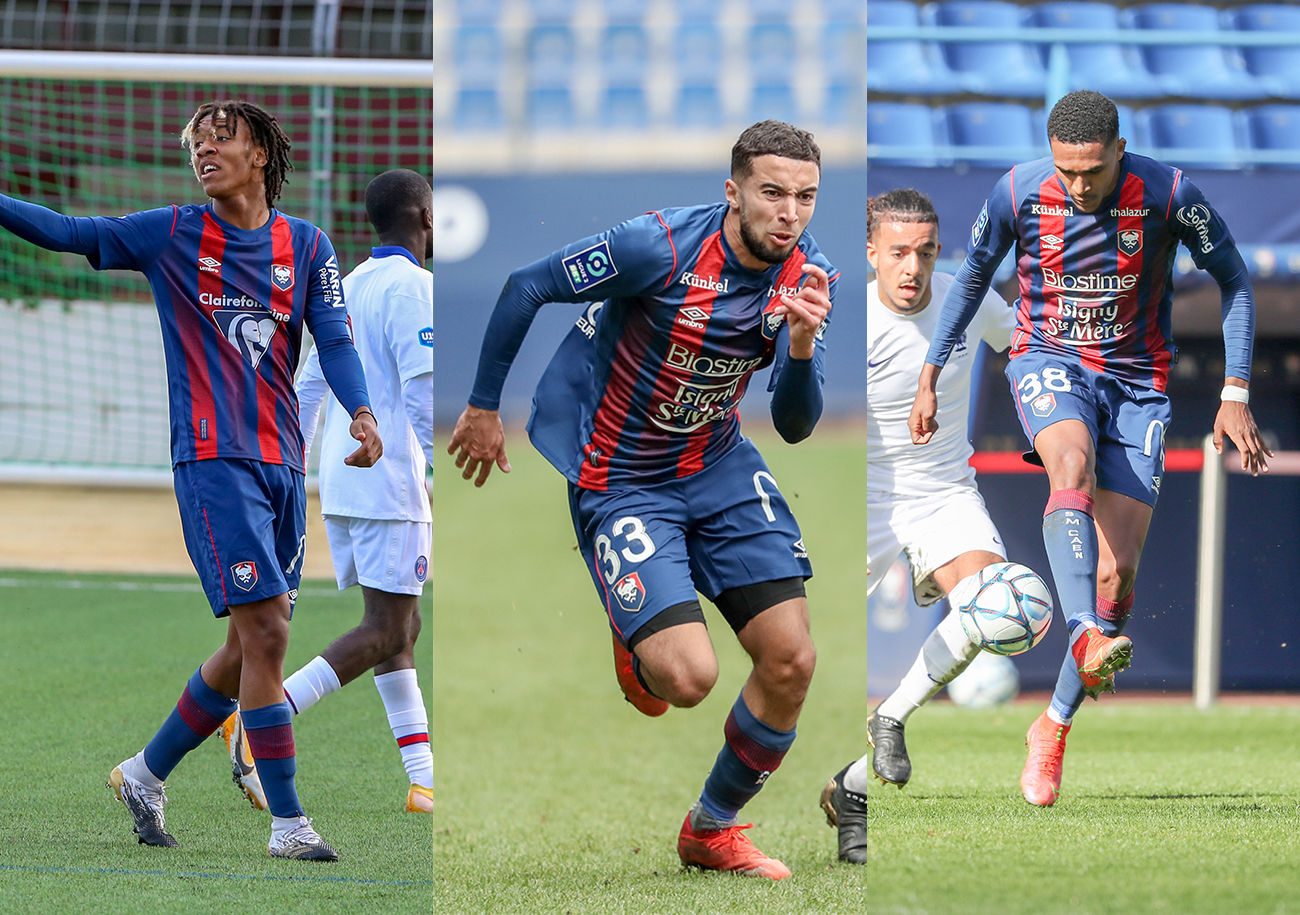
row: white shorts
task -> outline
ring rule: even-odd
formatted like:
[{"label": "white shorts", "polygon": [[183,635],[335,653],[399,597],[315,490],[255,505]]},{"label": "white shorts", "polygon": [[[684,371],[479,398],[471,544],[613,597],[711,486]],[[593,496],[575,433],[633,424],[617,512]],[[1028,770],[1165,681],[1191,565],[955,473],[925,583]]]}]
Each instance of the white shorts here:
[{"label": "white shorts", "polygon": [[894,494],[875,498],[869,492],[867,508],[868,597],[878,586],[900,552],[905,552],[911,568],[915,600],[920,607],[932,604],[945,595],[933,579],[933,572],[967,551],[987,551],[1005,558],[1005,548],[978,490],[974,485],[957,484],[917,497],[901,497]]},{"label": "white shorts", "polygon": [[333,564],[339,589],[343,590],[357,584],[390,593],[421,595],[428,572],[431,540],[431,524],[427,522],[366,519],[326,515],[324,519]]}]

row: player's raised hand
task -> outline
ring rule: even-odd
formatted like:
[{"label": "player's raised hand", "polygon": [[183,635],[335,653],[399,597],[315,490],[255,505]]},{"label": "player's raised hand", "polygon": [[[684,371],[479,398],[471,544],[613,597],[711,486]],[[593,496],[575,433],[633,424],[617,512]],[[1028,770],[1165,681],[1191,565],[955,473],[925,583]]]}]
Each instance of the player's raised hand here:
[{"label": "player's raised hand", "polygon": [[503,427],[498,412],[467,406],[457,421],[446,452],[456,456],[455,465],[463,470],[462,477],[467,480],[476,477],[473,484],[479,488],[486,482],[494,464],[504,473],[510,472],[511,467],[505,452]]},{"label": "player's raised hand", "polygon": [[912,441],[918,445],[926,444],[939,427],[936,418],[937,410],[936,385],[940,369],[936,366],[927,363],[923,365],[918,384],[918,390],[908,420]]},{"label": "player's raised hand", "polygon": [[379,435],[375,418],[368,408],[362,407],[355,415],[349,430],[352,437],[360,443],[360,447],[350,455],[344,458],[344,464],[364,468],[373,466],[383,454],[382,442]]},{"label": "player's raised hand", "polygon": [[1273,453],[1266,446],[1247,404],[1231,401],[1223,401],[1215,418],[1213,442],[1217,453],[1223,454],[1223,438],[1225,433],[1241,451],[1241,469],[1256,477],[1261,472],[1268,472],[1266,457],[1272,457]]},{"label": "player's raised hand", "polygon": [[809,360],[814,355],[816,335],[832,306],[829,295],[829,279],[827,273],[817,265],[805,263],[802,268],[806,278],[795,296],[782,296],[772,313],[785,315],[790,336],[790,357]]}]

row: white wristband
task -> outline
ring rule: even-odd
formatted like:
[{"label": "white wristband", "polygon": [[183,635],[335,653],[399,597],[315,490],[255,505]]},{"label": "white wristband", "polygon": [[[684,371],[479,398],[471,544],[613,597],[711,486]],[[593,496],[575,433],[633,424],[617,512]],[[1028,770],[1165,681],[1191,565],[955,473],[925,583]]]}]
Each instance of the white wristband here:
[{"label": "white wristband", "polygon": [[1247,388],[1233,385],[1225,385],[1222,390],[1221,395],[1221,401],[1230,401],[1245,404],[1249,403],[1249,392]]}]

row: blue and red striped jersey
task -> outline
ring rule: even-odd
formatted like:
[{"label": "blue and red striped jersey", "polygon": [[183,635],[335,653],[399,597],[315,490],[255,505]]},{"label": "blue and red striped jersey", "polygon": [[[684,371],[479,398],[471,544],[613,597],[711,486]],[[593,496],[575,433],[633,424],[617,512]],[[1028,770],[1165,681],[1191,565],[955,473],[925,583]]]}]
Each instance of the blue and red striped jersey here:
[{"label": "blue and red striped jersey", "polygon": [[[326,234],[310,223],[272,210],[267,224],[256,230],[242,230],[216,217],[209,204],[166,207],[116,218],[93,217],[98,252],[86,255],[96,269],[126,268],[143,272],[152,287],[160,317],[168,377],[172,462],[217,458],[243,458],[304,469],[303,449],[293,377],[299,356],[304,321],[319,344],[350,340],[336,255]],[[351,412],[366,401],[366,390],[358,368],[349,390],[335,391]]]},{"label": "blue and red striped jersey", "polygon": [[[996,184],[972,230],[971,249],[962,272],[989,277],[1014,243],[1019,291],[1017,326],[1012,337],[1011,357],[1040,350],[1136,385],[1164,391],[1174,350],[1171,325],[1172,274],[1178,242],[1185,244],[1198,268],[1208,269],[1236,249],[1230,232],[1198,188],[1178,169],[1146,157],[1124,153],[1115,188],[1093,213],[1082,212],[1067,194],[1049,157],[1015,166]],[[926,361],[940,366],[955,338],[952,322],[941,320]],[[1249,340],[1243,354],[1234,334],[1228,351],[1229,374],[1249,379]],[[946,301],[964,293],[956,282]]]},{"label": "blue and red striped jersey", "polygon": [[[793,294],[803,283],[802,265],[810,261],[828,273],[833,304],[838,275],[806,231],[787,260],[757,272],[739,263],[722,234],[727,203],[652,212],[553,253],[548,261],[553,281],[567,301],[592,302],[562,343],[538,385],[528,429],[535,447],[575,484],[586,489],[604,490],[656,484],[700,472],[742,440],[737,408],[754,371],[775,362],[771,388],[789,354],[784,317],[771,314],[782,294]],[[825,344],[819,332],[813,359],[816,385],[821,383]]]}]

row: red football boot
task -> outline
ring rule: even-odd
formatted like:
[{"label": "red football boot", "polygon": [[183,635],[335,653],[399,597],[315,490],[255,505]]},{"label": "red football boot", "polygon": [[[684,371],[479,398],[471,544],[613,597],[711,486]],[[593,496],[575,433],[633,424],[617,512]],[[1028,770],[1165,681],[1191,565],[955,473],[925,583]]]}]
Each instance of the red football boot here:
[{"label": "red football boot", "polygon": [[1028,802],[1037,806],[1052,806],[1059,797],[1066,737],[1070,729],[1070,725],[1061,725],[1051,719],[1045,711],[1030,727],[1026,736],[1026,744],[1029,749],[1027,761],[1020,780],[1022,793]]},{"label": "red football boot", "polygon": [[647,692],[638,680],[633,670],[631,652],[623,646],[617,635],[611,631],[616,675],[618,683],[627,701],[643,714],[652,717],[662,716],[670,707],[668,702]]},{"label": "red football boot", "polygon": [[679,835],[678,852],[683,865],[702,869],[728,871],[744,875],[761,876],[776,880],[792,876],[789,868],[780,861],[766,856],[741,832],[754,824],[738,825],[719,830],[693,831],[688,813]]},{"label": "red football boot", "polygon": [[1107,637],[1096,627],[1089,627],[1072,645],[1071,650],[1086,694],[1096,700],[1102,692],[1115,692],[1114,674],[1130,666],[1133,648],[1132,640],[1125,636]]}]

